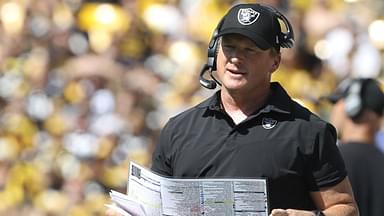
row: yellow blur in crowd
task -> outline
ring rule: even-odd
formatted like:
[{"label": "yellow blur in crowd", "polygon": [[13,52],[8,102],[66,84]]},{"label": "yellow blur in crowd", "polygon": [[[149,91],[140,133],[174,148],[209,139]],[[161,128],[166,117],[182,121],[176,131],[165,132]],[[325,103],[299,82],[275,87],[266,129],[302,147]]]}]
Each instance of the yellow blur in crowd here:
[{"label": "yellow blur in crowd", "polygon": [[[129,160],[150,167],[151,156],[159,131],[169,117],[202,100],[213,93],[199,86],[198,73],[205,61],[208,41],[220,18],[232,4],[240,1],[228,0],[139,0],[105,1],[57,0],[0,0],[0,197],[0,215],[29,215],[33,216],[54,215],[84,216],[89,215],[104,215],[105,204],[109,202],[109,189],[125,192],[127,183]],[[246,2],[262,2],[274,5],[289,17],[295,29],[296,47],[292,50],[283,50],[283,61],[279,71],[274,73],[273,80],[279,81],[297,101],[327,119],[330,106],[317,99],[323,95],[329,94],[342,79],[358,76],[367,76],[381,79],[383,74],[382,63],[383,59],[384,39],[376,35],[384,33],[384,23],[380,8],[384,8],[382,1],[371,1],[368,5],[358,1],[314,0],[297,0],[291,1],[272,0],[268,1],[241,1]]]}]

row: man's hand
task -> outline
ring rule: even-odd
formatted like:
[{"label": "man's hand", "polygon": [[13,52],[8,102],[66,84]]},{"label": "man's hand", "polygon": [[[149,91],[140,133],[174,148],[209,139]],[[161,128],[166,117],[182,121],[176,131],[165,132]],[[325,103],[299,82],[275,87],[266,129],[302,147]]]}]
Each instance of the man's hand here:
[{"label": "man's hand", "polygon": [[311,211],[296,210],[292,209],[273,209],[270,215],[271,216],[315,216],[315,214]]}]

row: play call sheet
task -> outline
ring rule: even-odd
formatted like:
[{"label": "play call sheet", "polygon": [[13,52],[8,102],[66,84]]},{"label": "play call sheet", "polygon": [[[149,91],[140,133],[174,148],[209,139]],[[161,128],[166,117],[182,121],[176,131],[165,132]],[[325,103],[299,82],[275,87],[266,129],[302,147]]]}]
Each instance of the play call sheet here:
[{"label": "play call sheet", "polygon": [[143,212],[136,215],[178,215],[210,215],[214,216],[219,215],[243,215],[268,216],[268,205],[266,179],[182,179],[166,178],[158,175],[132,162],[130,165],[130,170],[128,186],[128,196],[130,200],[136,200]]}]

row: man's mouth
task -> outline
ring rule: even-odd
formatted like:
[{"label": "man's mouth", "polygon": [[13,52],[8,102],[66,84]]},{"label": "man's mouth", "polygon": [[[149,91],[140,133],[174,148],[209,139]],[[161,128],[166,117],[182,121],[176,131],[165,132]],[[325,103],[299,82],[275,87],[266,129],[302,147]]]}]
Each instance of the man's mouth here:
[{"label": "man's mouth", "polygon": [[234,69],[228,69],[226,70],[232,74],[236,74],[243,75],[246,74],[238,70]]}]

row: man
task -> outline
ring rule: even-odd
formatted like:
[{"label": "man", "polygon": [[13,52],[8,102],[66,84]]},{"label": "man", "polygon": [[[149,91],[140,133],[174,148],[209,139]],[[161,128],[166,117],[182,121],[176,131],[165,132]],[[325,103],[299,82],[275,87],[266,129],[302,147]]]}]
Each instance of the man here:
[{"label": "man", "polygon": [[383,168],[384,164],[384,154],[375,146],[375,134],[380,130],[384,106],[384,95],[377,82],[373,79],[353,79],[342,83],[334,94],[328,97],[334,104],[331,114],[331,121],[336,127],[340,135],[340,143],[339,147],[345,162],[353,190],[355,198],[359,208],[361,216],[380,216],[384,215],[384,183],[384,172]]},{"label": "man", "polygon": [[[221,21],[209,46],[209,62],[211,70],[216,70],[214,81],[222,86],[214,95],[200,104],[170,119],[161,132],[160,138],[153,155],[152,170],[160,174],[180,178],[226,178],[249,178],[266,177],[268,181],[268,197],[272,215],[301,215],[305,216],[320,215],[358,215],[357,209],[342,158],[336,146],[336,131],[332,126],[292,100],[278,83],[271,83],[271,75],[279,66],[281,60],[280,47],[291,47],[293,40],[292,30],[286,18],[272,8],[258,4],[238,4],[231,8]],[[210,89],[215,88],[211,80],[202,79],[202,84]],[[284,22],[288,29],[287,33],[282,32],[278,19]],[[216,44],[218,48],[212,51]]]}]

